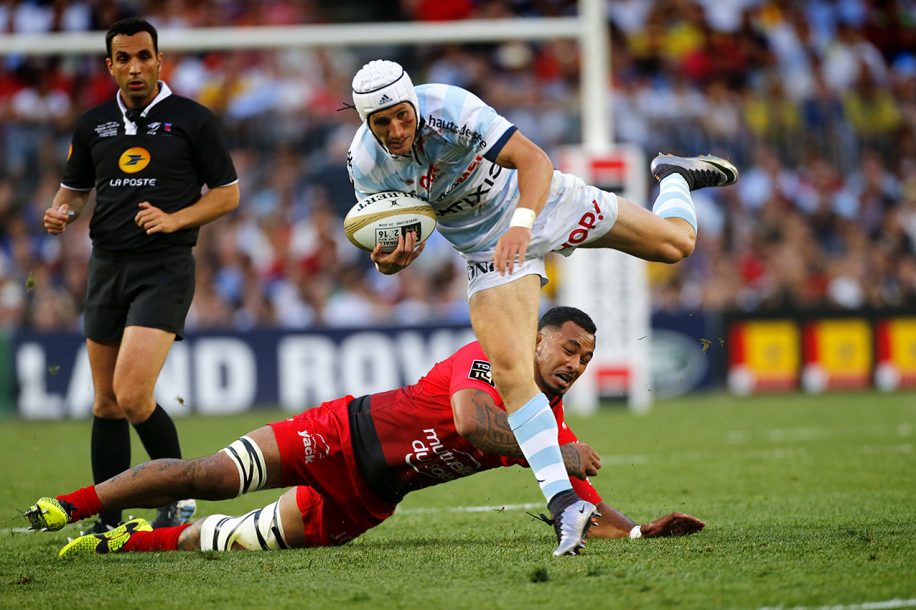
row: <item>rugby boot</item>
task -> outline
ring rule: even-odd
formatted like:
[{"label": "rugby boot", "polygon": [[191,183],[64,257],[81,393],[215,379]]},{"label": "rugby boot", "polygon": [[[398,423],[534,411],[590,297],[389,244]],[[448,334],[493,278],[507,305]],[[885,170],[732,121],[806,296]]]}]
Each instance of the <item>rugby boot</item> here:
[{"label": "rugby boot", "polygon": [[42,497],[33,505],[26,510],[23,515],[30,523],[29,529],[44,531],[56,531],[61,529],[69,523],[69,517],[73,508],[69,503],[59,501],[58,499],[49,497]]},{"label": "rugby boot", "polygon": [[157,516],[153,521],[151,525],[155,529],[166,527],[172,527],[188,523],[196,511],[196,501],[192,499],[185,499],[159,508]]},{"label": "rugby boot", "polygon": [[80,555],[106,554],[110,553],[121,552],[128,541],[136,532],[151,532],[153,529],[147,520],[140,518],[134,518],[105,533],[88,534],[80,536],[71,540],[59,551],[59,558],[72,557]]},{"label": "rugby boot", "polygon": [[682,157],[666,154],[660,154],[653,159],[650,165],[650,170],[653,176],[659,181],[663,178],[673,173],[680,173],[687,182],[690,190],[696,190],[701,188],[726,186],[736,183],[739,174],[738,169],[728,160],[712,155],[701,155],[694,157]]},{"label": "rugby boot", "polygon": [[554,556],[571,555],[577,555],[582,547],[584,547],[588,531],[593,524],[597,514],[595,505],[582,499],[574,501],[551,520],[557,536],[558,544],[553,553]]}]

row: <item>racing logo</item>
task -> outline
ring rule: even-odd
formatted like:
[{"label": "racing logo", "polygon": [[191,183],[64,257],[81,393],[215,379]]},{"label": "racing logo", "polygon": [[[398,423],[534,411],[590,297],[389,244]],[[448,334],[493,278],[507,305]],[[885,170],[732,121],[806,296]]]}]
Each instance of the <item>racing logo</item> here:
[{"label": "racing logo", "polygon": [[125,173],[131,174],[139,172],[147,167],[151,159],[150,153],[145,149],[141,147],[132,147],[125,151],[120,157],[118,161],[119,168]]},{"label": "racing logo", "polygon": [[468,375],[468,378],[485,382],[491,386],[495,387],[495,384],[492,379],[491,363],[481,360],[474,360],[471,365]]}]

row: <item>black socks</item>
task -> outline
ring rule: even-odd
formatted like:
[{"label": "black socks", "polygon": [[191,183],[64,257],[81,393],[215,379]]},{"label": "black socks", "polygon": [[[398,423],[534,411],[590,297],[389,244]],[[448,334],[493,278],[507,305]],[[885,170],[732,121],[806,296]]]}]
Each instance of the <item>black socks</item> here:
[{"label": "black socks", "polygon": [[[106,419],[95,416],[93,420],[91,439],[91,463],[94,483],[98,484],[128,469],[131,463],[131,453],[129,425],[126,419]],[[109,525],[117,526],[121,519],[121,511],[107,511],[100,513],[99,519]]]}]

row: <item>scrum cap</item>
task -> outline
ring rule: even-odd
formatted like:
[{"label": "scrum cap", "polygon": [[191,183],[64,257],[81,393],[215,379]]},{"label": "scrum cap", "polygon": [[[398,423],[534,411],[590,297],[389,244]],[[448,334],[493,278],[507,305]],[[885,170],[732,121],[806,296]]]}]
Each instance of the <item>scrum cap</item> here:
[{"label": "scrum cap", "polygon": [[404,69],[398,63],[386,60],[374,60],[363,66],[355,75],[352,82],[354,104],[361,119],[365,122],[369,115],[377,111],[405,102],[411,103],[418,116],[420,112],[418,101],[411,79]]}]

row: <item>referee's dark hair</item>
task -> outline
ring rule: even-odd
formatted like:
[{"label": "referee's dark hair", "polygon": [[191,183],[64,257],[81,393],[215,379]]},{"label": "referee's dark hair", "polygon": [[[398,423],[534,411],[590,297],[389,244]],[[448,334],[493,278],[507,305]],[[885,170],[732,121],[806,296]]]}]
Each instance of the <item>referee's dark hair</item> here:
[{"label": "referee's dark hair", "polygon": [[592,335],[596,334],[597,327],[589,315],[577,308],[565,306],[558,306],[550,309],[542,315],[539,321],[538,328],[539,331],[546,327],[559,328],[566,322],[571,321]]},{"label": "referee's dark hair", "polygon": [[158,34],[156,29],[152,24],[145,20],[140,18],[126,18],[115,23],[109,28],[105,39],[106,43],[107,55],[110,59],[112,55],[112,40],[115,36],[120,35],[130,36],[142,32],[148,32],[151,36],[155,53],[158,53]]}]

